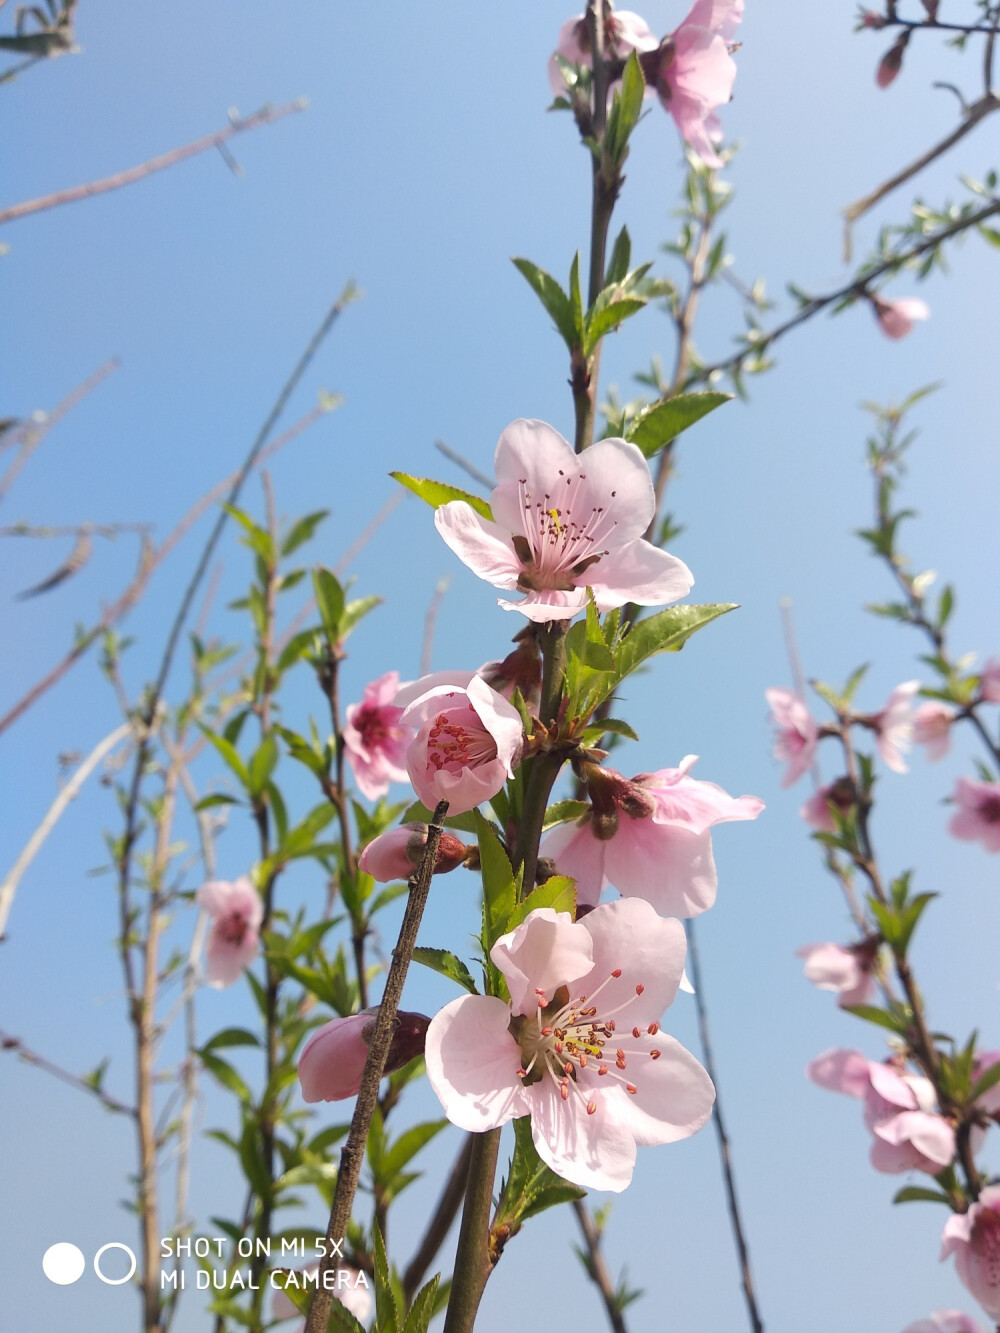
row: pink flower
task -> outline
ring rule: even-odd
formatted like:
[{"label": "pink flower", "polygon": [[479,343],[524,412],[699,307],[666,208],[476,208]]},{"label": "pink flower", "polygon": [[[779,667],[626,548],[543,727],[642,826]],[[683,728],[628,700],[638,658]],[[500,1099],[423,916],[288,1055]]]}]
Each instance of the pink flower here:
[{"label": "pink flower", "polygon": [[970,1316],[956,1310],[940,1310],[932,1313],[929,1318],[919,1320],[908,1326],[902,1333],[984,1333],[982,1327]]},{"label": "pink flower", "polygon": [[900,684],[893,690],[883,709],[871,719],[876,733],[876,747],[885,764],[895,772],[904,773],[909,771],[902,754],[910,747],[913,736],[913,715],[912,700],[920,686],[920,681],[914,680]]},{"label": "pink flower", "polygon": [[348,706],[343,734],[346,757],[353,771],[358,788],[368,800],[377,800],[387,793],[390,782],[406,782],[405,753],[413,734],[410,728],[400,725],[401,708],[392,703],[400,685],[398,673],[390,670],[366,686],[361,703]]},{"label": "pink flower", "polygon": [[986,702],[1000,703],[1000,658],[991,658],[985,663],[980,676],[980,697]]},{"label": "pink flower", "polygon": [[[308,1103],[342,1100],[356,1095],[359,1090],[378,1011],[375,1007],[349,1016],[334,1019],[319,1028],[309,1037],[299,1057],[298,1075],[304,1101]],[[385,1070],[386,1075],[400,1068],[422,1052],[429,1020],[425,1015],[399,1011]]]},{"label": "pink flower", "polygon": [[765,696],[772,711],[772,715],[777,731],[773,753],[774,757],[788,764],[781,786],[786,787],[791,785],[810,769],[814,761],[818,738],[818,729],[803,700],[796,694],[784,688],[773,687],[765,690]]},{"label": "pink flower", "polygon": [[515,688],[519,689],[527,707],[536,711],[539,705],[542,674],[542,663],[538,644],[536,626],[530,622],[513,637],[517,647],[503,659],[490,661],[479,667],[476,674],[482,677],[489,686],[506,699],[511,700]]},{"label": "pink flower", "polygon": [[[349,1266],[345,1265],[328,1272],[325,1279],[325,1289],[331,1291],[334,1295],[354,1317],[362,1323],[366,1323],[372,1313],[373,1303],[367,1275]],[[289,1277],[288,1286],[300,1291],[311,1291],[319,1287],[319,1261],[294,1271]],[[279,1287],[275,1292],[272,1307],[273,1319],[280,1321],[297,1316],[299,1312],[293,1301]]]},{"label": "pink flower", "polygon": [[592,768],[587,776],[592,808],[580,823],[556,826],[542,841],[539,854],[552,860],[559,871],[577,879],[577,905],[595,906],[605,885],[613,884],[625,898],[643,898],[664,916],[692,917],[712,906],[716,896],[717,878],[709,830],[715,823],[756,818],[765,805],[754,796],[732,797],[715,784],[696,780],[687,775],[697,756],[687,756],[678,767],[641,775],[629,781],[613,770]]},{"label": "pink flower", "polygon": [[[578,15],[564,23],[560,30],[556,50],[548,63],[548,80],[554,97],[566,97],[567,85],[556,55],[560,56],[568,63],[591,69],[593,65],[588,26],[584,15]],[[642,52],[655,50],[660,43],[644,20],[634,12],[623,10],[612,13],[605,21],[606,56],[626,60],[632,51]]]},{"label": "pink flower", "polygon": [[716,168],[724,165],[714,146],[723,133],[714,109],[730,101],[737,68],[730,53],[730,42],[743,16],[743,0],[696,0],[691,11],[662,47],[654,82],[661,102],[673,118],[682,137],[708,167]]},{"label": "pink flower", "polygon": [[1000,1186],[992,1185],[982,1190],[978,1202],[972,1204],[967,1213],[953,1215],[945,1225],[942,1237],[941,1260],[954,1253],[957,1274],[964,1285],[994,1321],[1000,1320]]},{"label": "pink flower", "polygon": [[245,875],[233,882],[211,881],[199,887],[195,900],[213,918],[206,945],[205,981],[212,987],[220,988],[233,984],[256,957],[259,949],[259,930],[263,915],[261,897],[251,882]]},{"label": "pink flower", "polygon": [[899,1173],[914,1169],[936,1174],[951,1163],[955,1154],[955,1137],[953,1125],[934,1110],[936,1104],[933,1086],[928,1078],[898,1072],[891,1065],[869,1061],[859,1050],[831,1049],[807,1065],[807,1076],[821,1087],[863,1099],[865,1104],[864,1120],[873,1137],[870,1159],[872,1166],[880,1172]]},{"label": "pink flower", "polygon": [[[972,1079],[973,1085],[989,1070],[1000,1063],[1000,1050],[978,1052],[973,1062]],[[990,1117],[996,1119],[1000,1114],[1000,1082],[990,1088],[976,1099],[976,1106],[983,1111]]]},{"label": "pink flower", "polygon": [[397,703],[403,707],[402,721],[417,732],[406,753],[407,770],[416,794],[425,806],[432,810],[440,800],[448,800],[451,816],[466,812],[497,794],[519,761],[523,742],[523,726],[518,711],[477,676],[467,672],[438,672],[405,686],[397,695]]},{"label": "pink flower", "polygon": [[624,900],[596,907],[580,922],[547,908],[537,909],[516,930],[498,940],[490,955],[508,981],[511,1003],[492,997],[465,995],[451,1002],[431,1021],[426,1044],[427,1075],[450,1120],[464,1130],[482,1132],[529,1114],[533,1141],[542,1160],[561,1176],[582,1187],[620,1191],[631,1181],[637,1146],[673,1142],[695,1133],[709,1117],[715,1091],[704,1069],[676,1040],[659,1032],[659,1017],[675,996],[683,970],[686,943],[680,922],[659,918],[647,902]]},{"label": "pink flower", "polygon": [[926,747],[926,758],[930,761],[937,761],[946,755],[950,747],[950,728],[956,716],[956,710],[942,701],[930,700],[918,706],[913,715],[913,738],[917,743]]},{"label": "pink flower", "polygon": [[855,803],[855,786],[848,777],[841,777],[832,783],[821,787],[800,807],[800,817],[811,827],[820,832],[832,833],[836,831],[836,824],[831,806],[846,818]]},{"label": "pink flower", "polygon": [[[408,879],[420,864],[427,841],[428,825],[420,823],[410,823],[379,835],[364,847],[359,859],[359,868],[378,882],[387,883],[396,879]],[[433,874],[447,873],[462,863],[468,850],[460,840],[446,830],[440,837]]]},{"label": "pink flower", "polygon": [[1000,783],[961,777],[957,780],[952,799],[958,808],[948,824],[949,832],[961,840],[980,840],[988,852],[1000,852]]},{"label": "pink flower", "polygon": [[868,940],[845,948],[830,942],[806,945],[795,951],[797,955],[805,960],[804,976],[818,988],[838,992],[838,1006],[845,1007],[867,1004],[875,991],[872,971],[878,946]]},{"label": "pink flower", "polygon": [[522,602],[499,600],[504,609],[518,610],[534,621],[568,620],[586,606],[586,587],[592,588],[598,609],[604,611],[633,602],[643,605],[664,605],[688,594],[694,580],[685,564],[642,538],[654,514],[654,494],[648,466],[638,446],[620,439],[600,440],[579,457],[565,439],[543,421],[519,420],[508,426],[499,439],[494,460],[498,482],[490,499],[495,522],[484,519],[464,501],[452,501],[436,509],[435,524],[446,543],[477,575],[498,588],[525,592]]},{"label": "pink flower", "polygon": [[921,298],[901,298],[892,300],[873,295],[869,297],[878,323],[883,332],[892,339],[900,339],[911,332],[915,321],[928,319],[930,312],[928,305]]}]

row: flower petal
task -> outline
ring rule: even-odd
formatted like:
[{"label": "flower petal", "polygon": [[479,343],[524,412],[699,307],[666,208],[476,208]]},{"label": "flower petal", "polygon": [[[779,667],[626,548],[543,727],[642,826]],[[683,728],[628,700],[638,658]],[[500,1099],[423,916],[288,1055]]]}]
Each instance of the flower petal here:
[{"label": "flower petal", "polygon": [[534,910],[514,931],[497,939],[490,953],[491,958],[507,979],[513,1012],[524,1014],[534,1014],[540,1002],[537,990],[544,993],[543,1007],[561,985],[573,983],[589,974],[593,965],[594,945],[584,923],[574,923],[568,913],[558,913],[549,907]]},{"label": "flower petal", "polygon": [[468,1132],[482,1132],[498,1127],[526,1110],[521,1083],[517,1076],[521,1058],[519,1049],[509,1032],[510,1008],[496,997],[466,995],[452,1001],[432,1019],[426,1038],[425,1054],[428,1078],[450,1121]]},{"label": "flower petal", "polygon": [[516,589],[521,566],[507,535],[497,523],[484,519],[466,501],[452,501],[437,508],[435,515],[435,526],[445,542],[474,573],[497,588]]}]

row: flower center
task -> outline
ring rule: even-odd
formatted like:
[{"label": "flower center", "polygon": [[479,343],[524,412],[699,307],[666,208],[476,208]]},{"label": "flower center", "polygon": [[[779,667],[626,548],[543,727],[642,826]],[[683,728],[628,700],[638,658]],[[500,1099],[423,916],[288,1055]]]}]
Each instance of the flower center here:
[{"label": "flower center", "polygon": [[[610,517],[605,506],[588,505],[579,495],[580,485],[588,480],[585,472],[568,474],[560,468],[555,491],[536,497],[528,490],[526,478],[519,479],[520,504],[523,522],[523,534],[512,534],[512,545],[523,567],[517,585],[524,590],[572,590],[579,586],[583,573],[610,552],[601,547],[617,525],[617,519]],[[610,499],[616,497],[616,491],[610,491]]]},{"label": "flower center", "polygon": [[980,818],[989,824],[1000,824],[1000,791],[996,794],[987,794],[981,801],[978,811]]},{"label": "flower center", "polygon": [[571,999],[567,986],[559,987],[550,1003],[543,991],[536,991],[538,1002],[535,1015],[513,1015],[508,1029],[519,1047],[522,1062],[516,1073],[526,1087],[550,1078],[563,1102],[573,1094],[581,1098],[589,1115],[597,1111],[597,1095],[601,1081],[609,1077],[623,1084],[630,1095],[638,1094],[636,1068],[644,1060],[657,1060],[662,1052],[651,1045],[660,1025],[654,1021],[644,1029],[633,1025],[630,1045],[623,1044],[628,1039],[616,1032],[616,1015],[628,1008],[644,991],[643,983],[636,984],[634,991],[625,1001],[605,1010],[594,1002],[606,985],[622,976],[622,968],[615,969],[592,993]]},{"label": "flower center", "polygon": [[427,760],[436,770],[458,773],[467,768],[479,766],[496,758],[497,750],[495,741],[482,725],[474,711],[470,708],[463,711],[436,714],[428,734]]},{"label": "flower center", "polygon": [[971,1238],[971,1247],[974,1254],[985,1267],[989,1283],[995,1287],[1000,1285],[1000,1214],[984,1206],[979,1212],[972,1226]]},{"label": "flower center", "polygon": [[219,939],[228,946],[237,947],[243,943],[247,928],[247,921],[244,915],[237,911],[233,911],[217,919],[215,926],[215,931]]},{"label": "flower center", "polygon": [[382,748],[387,738],[388,730],[385,719],[385,709],[367,706],[362,708],[354,725],[360,736],[363,746],[369,750],[376,750]]}]

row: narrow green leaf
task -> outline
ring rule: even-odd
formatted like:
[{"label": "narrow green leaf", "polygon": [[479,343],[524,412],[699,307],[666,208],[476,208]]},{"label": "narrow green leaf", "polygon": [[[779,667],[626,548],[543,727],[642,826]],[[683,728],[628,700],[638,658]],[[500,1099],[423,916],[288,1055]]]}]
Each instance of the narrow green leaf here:
[{"label": "narrow green leaf", "polygon": [[492,521],[492,513],[489,503],[481,497],[445,483],[425,478],[418,478],[402,472],[394,471],[389,474],[402,485],[436,509],[441,506],[452,501],[459,500],[466,502],[482,517]]},{"label": "narrow green leaf", "polygon": [[440,1281],[440,1275],[435,1275],[417,1294],[410,1308],[404,1327],[404,1333],[426,1333],[430,1322],[437,1309],[437,1292]]},{"label": "narrow green leaf", "polygon": [[246,1029],[231,1026],[216,1033],[202,1046],[202,1052],[211,1052],[224,1047],[241,1046],[260,1046],[259,1038],[251,1032]]},{"label": "narrow green leaf", "polygon": [[478,994],[478,989],[464,962],[450,951],[418,945],[413,952],[413,960],[455,981],[472,994]]},{"label": "narrow green leaf", "polygon": [[571,351],[576,345],[577,334],[572,305],[570,299],[553,277],[530,261],[523,258],[514,258],[512,261],[528,282],[553,320],[558,331]]},{"label": "narrow green leaf", "polygon": [[652,457],[664,446],[705,416],[733,398],[732,394],[715,391],[706,391],[673,395],[647,407],[634,418],[627,429],[626,438],[636,444],[647,459]]},{"label": "narrow green leaf", "polygon": [[628,273],[631,259],[631,240],[627,227],[623,226],[615,241],[605,275],[605,282],[607,286],[620,284]]},{"label": "narrow green leaf", "polygon": [[332,643],[338,642],[340,637],[340,627],[345,605],[343,590],[340,583],[332,572],[324,567],[320,566],[313,570],[312,576],[315,598],[327,638]]},{"label": "narrow green leaf", "polygon": [[947,1195],[942,1192],[916,1186],[908,1186],[899,1190],[894,1196],[892,1202],[897,1203],[916,1201],[924,1201],[942,1203],[950,1207],[951,1202]]},{"label": "narrow green leaf", "polygon": [[543,831],[562,823],[573,821],[580,818],[587,813],[590,807],[588,802],[568,799],[555,803],[547,808],[544,820]]},{"label": "narrow green leaf", "polygon": [[231,770],[237,777],[244,788],[248,788],[248,775],[247,770],[234,745],[223,737],[216,734],[204,725],[199,728],[205,737],[220,755]]},{"label": "narrow green leaf", "polygon": [[842,1006],[845,1012],[849,1012],[864,1020],[887,1029],[899,1035],[905,1032],[905,1028],[898,1019],[886,1011],[875,1006],[865,1005],[856,1005],[854,1006]]},{"label": "narrow green leaf", "polygon": [[571,916],[575,916],[576,902],[576,881],[571,877],[555,875],[537,887],[517,905],[508,920],[504,933],[512,931],[525,920],[530,913],[539,908],[551,908],[558,912],[568,912]]},{"label": "narrow green leaf", "polygon": [[400,1136],[385,1153],[381,1166],[381,1175],[387,1182],[404,1169],[418,1152],[450,1123],[446,1117],[438,1120],[418,1124],[405,1131]]},{"label": "narrow green leaf", "polygon": [[596,311],[587,323],[584,344],[584,354],[590,356],[602,338],[607,334],[618,328],[625,320],[645,308],[647,302],[640,298],[623,298],[613,301]]},{"label": "narrow green leaf", "polygon": [[285,537],[281,545],[281,555],[286,556],[311,539],[317,527],[329,514],[330,510],[323,510],[310,513],[297,521]]},{"label": "narrow green leaf", "polygon": [[266,786],[278,761],[279,753],[277,743],[273,735],[268,734],[251,757],[248,767],[248,792],[253,797],[258,797]]},{"label": "narrow green leaf", "polygon": [[476,810],[477,835],[480,853],[484,894],[484,919],[485,935],[484,944],[488,952],[496,941],[506,930],[506,924],[514,910],[516,899],[515,881],[509,859],[490,823]]}]

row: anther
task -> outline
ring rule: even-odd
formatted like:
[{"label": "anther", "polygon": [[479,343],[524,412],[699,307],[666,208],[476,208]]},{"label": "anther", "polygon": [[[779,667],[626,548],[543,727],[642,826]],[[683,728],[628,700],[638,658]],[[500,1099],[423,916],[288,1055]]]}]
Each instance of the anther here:
[{"label": "anther", "polygon": [[642,995],[645,989],[644,984],[640,983],[635,986],[635,991],[636,995]]},{"label": "anther", "polygon": [[659,1026],[658,1022],[654,1022],[650,1023],[647,1029],[647,1033],[650,1035],[655,1035],[659,1030]]},{"label": "anther", "polygon": [[588,1115],[592,1115],[596,1113],[597,1106],[596,1105],[596,1100],[592,1099],[587,1103],[587,1111]]},{"label": "anther", "polygon": [[642,1035],[638,1025],[632,1029],[632,1034],[634,1038],[638,1039]]},{"label": "anther", "polygon": [[633,1095],[637,1095],[637,1087],[629,1082],[626,1086],[626,1090],[629,1094]]},{"label": "anther", "polygon": [[654,1060],[660,1058],[661,1052],[659,1049],[655,1049],[649,1052],[650,1058]]},{"label": "anther", "polygon": [[622,973],[622,969],[619,968],[612,971],[611,976],[616,979],[621,977]]}]

